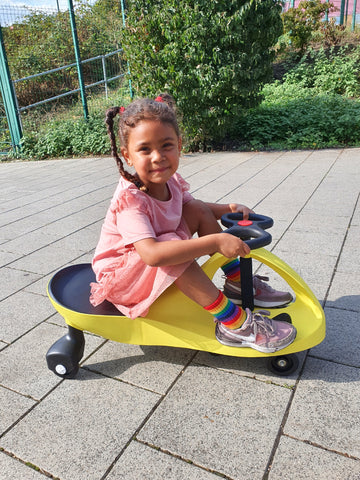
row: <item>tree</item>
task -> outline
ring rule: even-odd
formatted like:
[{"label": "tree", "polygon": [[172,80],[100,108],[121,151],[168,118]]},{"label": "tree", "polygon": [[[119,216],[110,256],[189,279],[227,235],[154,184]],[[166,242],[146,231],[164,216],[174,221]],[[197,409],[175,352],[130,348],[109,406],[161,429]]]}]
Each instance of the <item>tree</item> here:
[{"label": "tree", "polygon": [[290,39],[294,47],[300,49],[300,54],[304,53],[311,40],[314,31],[318,30],[322,24],[323,18],[326,12],[331,12],[336,10],[332,3],[324,3],[320,0],[301,0],[296,8],[291,8],[282,14],[285,33],[288,33]]},{"label": "tree", "polygon": [[183,116],[183,125],[188,136],[192,141],[192,146],[205,147],[231,136],[234,120],[244,108],[256,105],[260,100],[259,92],[263,84],[271,78],[272,48],[282,32],[281,7],[277,0],[188,0],[128,0],[127,27],[122,33],[122,45],[130,66],[133,85],[138,94],[152,96],[164,91],[172,93]]}]

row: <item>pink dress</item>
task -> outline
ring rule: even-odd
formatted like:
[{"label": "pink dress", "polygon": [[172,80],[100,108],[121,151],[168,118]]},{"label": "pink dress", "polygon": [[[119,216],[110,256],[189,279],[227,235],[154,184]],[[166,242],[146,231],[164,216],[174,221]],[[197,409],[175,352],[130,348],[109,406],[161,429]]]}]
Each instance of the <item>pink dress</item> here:
[{"label": "pink dress", "polygon": [[193,198],[188,191],[189,186],[177,172],[167,183],[171,198],[167,201],[160,201],[151,197],[137,188],[134,184],[121,177],[107,213],[92,263],[97,283],[92,283],[90,301],[95,306],[99,304],[106,299],[112,303],[125,315],[131,318],[146,316],[149,308],[159,295],[173,283],[185,270],[192,262],[172,266],[154,267],[145,264],[134,248],[133,243],[146,238],[154,238],[158,241],[179,240],[187,239],[191,237],[190,231],[182,217],[182,206]]}]

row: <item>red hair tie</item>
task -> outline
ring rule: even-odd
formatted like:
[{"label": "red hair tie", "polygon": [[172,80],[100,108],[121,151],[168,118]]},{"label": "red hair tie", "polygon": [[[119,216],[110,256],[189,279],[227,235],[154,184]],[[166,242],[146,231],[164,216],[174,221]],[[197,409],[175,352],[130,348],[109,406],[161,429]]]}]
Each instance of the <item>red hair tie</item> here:
[{"label": "red hair tie", "polygon": [[159,95],[159,96],[155,98],[156,103],[157,102],[164,103],[164,102],[163,98]]},{"label": "red hair tie", "polygon": [[122,114],[124,113],[125,109],[125,107],[121,106],[119,109],[119,113]]}]

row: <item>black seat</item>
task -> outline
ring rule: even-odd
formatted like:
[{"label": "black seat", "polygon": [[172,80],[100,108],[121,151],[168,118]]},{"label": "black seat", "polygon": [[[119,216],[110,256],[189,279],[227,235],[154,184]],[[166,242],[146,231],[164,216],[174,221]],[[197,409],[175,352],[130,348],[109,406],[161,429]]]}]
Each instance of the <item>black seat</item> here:
[{"label": "black seat", "polygon": [[64,268],[56,273],[50,281],[48,289],[50,295],[56,302],[69,309],[77,312],[92,315],[112,315],[121,316],[122,314],[115,306],[106,300],[101,304],[95,307],[89,302],[90,290],[90,283],[96,281],[95,276],[90,263],[73,265]]}]

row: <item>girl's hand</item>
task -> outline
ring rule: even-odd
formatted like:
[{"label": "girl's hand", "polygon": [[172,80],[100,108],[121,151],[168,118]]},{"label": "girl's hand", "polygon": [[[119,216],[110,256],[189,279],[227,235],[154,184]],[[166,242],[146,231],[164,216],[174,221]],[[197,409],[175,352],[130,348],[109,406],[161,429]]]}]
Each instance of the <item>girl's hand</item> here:
[{"label": "girl's hand", "polygon": [[243,241],[237,237],[231,234],[224,233],[217,234],[217,247],[218,245],[217,251],[223,255],[228,258],[234,258],[239,256],[244,257],[250,253],[250,249],[248,245]]},{"label": "girl's hand", "polygon": [[248,219],[249,215],[249,213],[254,213],[254,211],[250,209],[246,206],[241,204],[230,203],[229,206],[231,213],[236,213],[238,212],[243,213],[243,219],[246,220]]}]

